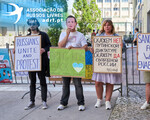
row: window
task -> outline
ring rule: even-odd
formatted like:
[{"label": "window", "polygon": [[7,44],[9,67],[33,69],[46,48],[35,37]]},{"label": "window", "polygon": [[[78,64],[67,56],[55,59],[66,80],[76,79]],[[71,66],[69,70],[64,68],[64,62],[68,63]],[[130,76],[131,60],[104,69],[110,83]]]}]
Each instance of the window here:
[{"label": "window", "polygon": [[120,0],[113,0],[113,2],[120,2]]},{"label": "window", "polygon": [[102,13],[103,9],[101,8],[98,9],[101,10]]},{"label": "window", "polygon": [[126,7],[122,8],[122,11],[128,11],[128,9],[129,8]]},{"label": "window", "polygon": [[111,9],[109,8],[104,8],[104,11],[111,11]]},{"label": "window", "polygon": [[105,0],[105,2],[111,2],[111,0]]},{"label": "window", "polygon": [[122,0],[122,2],[128,2],[128,0]]},{"label": "window", "polygon": [[116,23],[118,22],[114,23],[115,28],[120,31],[125,31],[125,23],[121,22]]},{"label": "window", "polygon": [[103,2],[103,0],[97,0],[97,4],[99,2]]},{"label": "window", "polygon": [[114,18],[116,18],[120,17],[119,12],[115,11],[113,15]]},{"label": "window", "polygon": [[114,11],[119,11],[119,8],[113,8]]},{"label": "window", "polygon": [[41,5],[43,5],[44,7],[45,1],[46,0],[41,0]]},{"label": "window", "polygon": [[110,18],[110,12],[105,11],[104,14],[105,19],[106,18]]}]

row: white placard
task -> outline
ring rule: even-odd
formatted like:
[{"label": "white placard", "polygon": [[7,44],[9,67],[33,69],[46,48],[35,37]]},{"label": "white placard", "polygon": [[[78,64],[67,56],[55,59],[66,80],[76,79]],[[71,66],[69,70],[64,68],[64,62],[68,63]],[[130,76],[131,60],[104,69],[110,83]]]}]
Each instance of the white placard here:
[{"label": "white placard", "polygon": [[137,44],[138,42],[137,46],[138,45],[137,49],[138,53],[137,60],[138,61],[137,64],[137,69],[140,70],[146,71],[150,71],[150,32],[149,34],[143,33],[139,33],[138,35]]},{"label": "white placard", "polygon": [[15,37],[15,63],[14,65],[15,71],[40,71],[41,69],[41,57],[40,53],[41,45],[41,36],[37,36],[39,35],[35,36],[19,36]]},{"label": "white placard", "polygon": [[97,37],[93,37],[93,46],[94,50],[93,59],[93,72],[98,73],[121,73],[122,71],[122,37],[118,36],[112,36],[108,37],[104,36],[95,36]]}]

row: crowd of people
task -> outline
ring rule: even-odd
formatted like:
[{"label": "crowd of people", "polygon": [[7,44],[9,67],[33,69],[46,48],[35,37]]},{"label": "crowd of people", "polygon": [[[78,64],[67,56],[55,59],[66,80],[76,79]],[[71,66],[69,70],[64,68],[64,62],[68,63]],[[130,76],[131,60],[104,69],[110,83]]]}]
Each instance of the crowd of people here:
[{"label": "crowd of people", "polygon": [[[42,43],[40,52],[42,57],[42,70],[40,71],[29,72],[30,84],[30,100],[29,104],[25,107],[25,110],[32,109],[35,105],[36,85],[36,74],[37,72],[40,81],[41,91],[41,96],[43,105],[42,108],[47,110],[48,106],[46,102],[47,100],[47,86],[45,76],[49,66],[47,52],[48,52],[51,45],[48,35],[44,32],[41,31],[37,28],[41,25],[40,24],[36,18],[32,18],[27,21],[28,26],[29,24],[29,30],[28,28],[29,34],[27,34],[31,36],[34,35],[41,35],[41,39]],[[95,104],[95,108],[100,108],[103,104],[103,85],[106,84],[106,89],[105,106],[106,110],[110,110],[111,108],[111,100],[114,84],[119,83],[119,85],[122,81],[122,74],[108,73],[93,73],[92,78],[93,81],[95,81],[95,86],[97,97],[96,103]],[[86,52],[88,50],[90,50],[92,54],[94,51],[92,47],[88,48],[88,45],[86,40],[83,34],[80,32],[76,30],[77,22],[76,18],[74,16],[70,15],[66,18],[66,23],[67,29],[66,31],[61,33],[59,38],[58,47],[61,48],[66,48],[70,49],[75,48],[84,48]],[[66,108],[67,107],[70,94],[70,85],[71,77],[62,77],[63,84],[62,89],[62,95],[60,100],[60,104],[57,108],[58,110],[62,110]],[[110,20],[105,20],[102,25],[102,26],[101,30],[97,30],[97,32],[96,33],[94,29],[91,35],[92,36],[118,36],[120,35],[116,34],[114,26],[112,21]],[[81,78],[75,78],[73,76],[73,82],[75,87],[75,91],[77,100],[77,103],[79,107],[78,110],[80,111],[84,111],[85,109],[85,102],[81,80]],[[150,76],[149,72],[144,72],[144,79],[146,83],[146,101],[141,107],[141,109],[145,109],[149,107],[150,105],[149,103],[150,99]],[[134,41],[132,42],[136,42],[137,40],[138,29],[136,27],[135,32]]]}]

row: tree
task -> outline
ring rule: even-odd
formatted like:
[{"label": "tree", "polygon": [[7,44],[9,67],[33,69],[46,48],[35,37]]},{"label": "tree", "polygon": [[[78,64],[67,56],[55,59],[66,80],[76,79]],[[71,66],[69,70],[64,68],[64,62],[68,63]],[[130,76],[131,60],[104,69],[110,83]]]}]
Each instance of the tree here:
[{"label": "tree", "polygon": [[62,29],[62,27],[58,28],[59,27],[51,27],[53,28],[49,28],[48,31],[48,35],[50,39],[52,46],[57,46],[58,44],[59,37]]},{"label": "tree", "polygon": [[101,20],[102,22],[101,15],[101,11],[99,10],[95,0],[91,0],[89,4],[88,5],[87,0],[75,0],[75,2],[74,2],[72,11],[75,16],[77,19],[77,20],[79,27],[76,29],[81,32],[85,35],[89,32],[91,32],[93,29],[97,28],[98,29],[100,28]]},{"label": "tree", "polygon": [[[49,28],[48,31],[48,35],[50,39],[52,46],[57,46],[60,34],[62,29],[62,24],[61,26],[62,22],[61,20],[62,18],[64,22],[67,15],[68,6],[67,4],[67,0],[46,0],[46,7],[53,8],[59,8],[63,9],[63,14],[62,11],[53,11],[53,10],[49,13],[47,14],[60,14],[64,17],[59,17],[59,16],[51,18],[50,16],[48,24]],[[57,21],[60,20],[59,22]],[[54,18],[54,22],[53,20]],[[52,19],[52,23],[51,21]]]}]

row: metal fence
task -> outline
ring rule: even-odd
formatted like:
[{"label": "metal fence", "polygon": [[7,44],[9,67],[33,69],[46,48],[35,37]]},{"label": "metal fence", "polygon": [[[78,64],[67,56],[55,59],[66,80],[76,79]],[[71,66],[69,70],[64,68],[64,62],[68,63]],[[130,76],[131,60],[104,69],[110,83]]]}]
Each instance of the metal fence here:
[{"label": "metal fence", "polygon": [[5,47],[6,44],[9,44],[10,46],[14,44],[14,36],[0,36],[0,47]]},{"label": "metal fence", "polygon": [[145,85],[144,81],[143,80],[143,73],[142,71],[138,71],[137,68],[137,46],[134,46],[133,43],[129,43],[131,44],[128,44],[125,54],[125,61],[123,62],[126,62],[122,64],[124,64],[123,66],[123,70],[124,68],[122,75],[123,75],[123,79],[126,79],[121,83],[124,85],[125,85],[127,92],[126,91],[127,95],[128,96],[129,96],[129,92],[131,91],[137,94],[140,98],[142,97],[138,92],[131,88],[136,85]]},{"label": "metal fence", "polygon": [[[117,89],[113,91],[119,90],[122,94],[122,86],[126,86],[127,88],[127,97],[129,93],[131,91],[132,91],[136,93],[137,92],[133,90],[128,86],[133,85],[145,85],[145,83],[143,81],[143,73],[137,70],[137,61],[136,46],[132,46],[134,45],[132,43],[128,44],[125,52],[124,54],[123,52],[122,59],[122,82],[121,87],[120,87]],[[29,78],[28,76],[24,77],[21,77],[15,76],[14,72],[13,67],[12,68],[13,82],[12,84],[29,84],[30,82]],[[49,84],[53,83],[51,84],[60,84],[62,83],[61,78],[57,77],[56,78],[52,78],[46,77],[47,83]],[[94,82],[90,80],[83,80],[83,84],[94,84]],[[11,60],[11,67],[12,65],[13,66],[12,59]],[[37,78],[37,83],[39,83],[38,76]],[[138,93],[137,94],[140,96]]]}]

